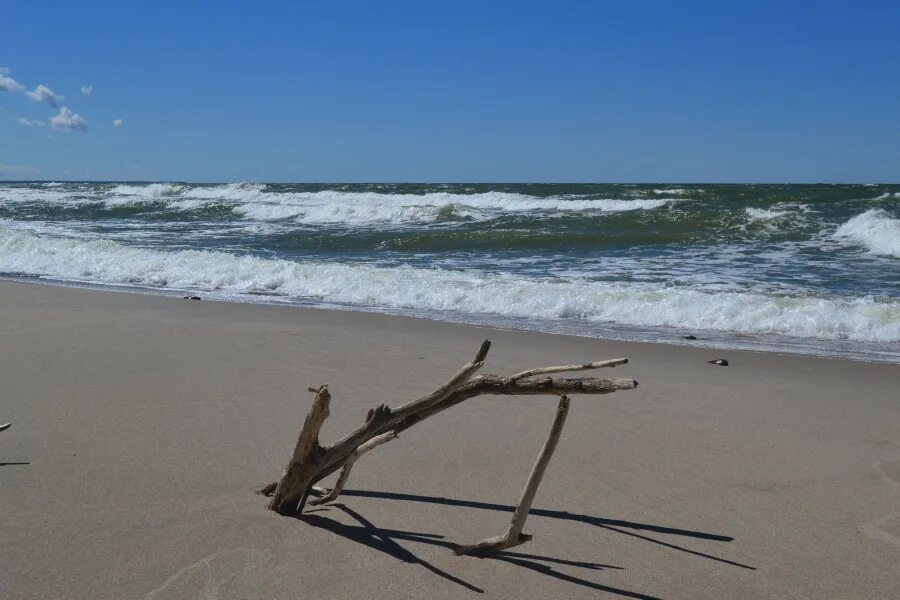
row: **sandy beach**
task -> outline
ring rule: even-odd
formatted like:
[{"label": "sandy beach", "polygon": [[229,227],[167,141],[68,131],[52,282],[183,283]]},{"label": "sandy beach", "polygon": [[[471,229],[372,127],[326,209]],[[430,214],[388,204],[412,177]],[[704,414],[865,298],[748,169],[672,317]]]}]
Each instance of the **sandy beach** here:
[{"label": "sandy beach", "polygon": [[[900,371],[897,365],[614,341],[482,328],[371,314],[213,302],[0,281],[0,423],[13,422],[0,436],[0,595],[6,599],[331,598],[789,598],[900,598]],[[277,516],[253,490],[279,477],[312,398],[306,388],[328,382],[334,399],[322,442],[338,438],[360,422],[368,408],[383,402],[392,406],[427,393],[456,371],[486,337],[494,342],[485,372],[507,374],[535,366],[628,356],[630,364],[601,375],[634,376],[641,384],[635,391],[573,399],[571,415],[526,527],[535,540],[490,559],[455,557],[450,548],[502,532],[556,409],[553,397],[478,397],[404,432],[400,438],[361,459],[339,503],[309,512],[305,521]],[[731,362],[727,369],[706,363],[721,356]]]}]

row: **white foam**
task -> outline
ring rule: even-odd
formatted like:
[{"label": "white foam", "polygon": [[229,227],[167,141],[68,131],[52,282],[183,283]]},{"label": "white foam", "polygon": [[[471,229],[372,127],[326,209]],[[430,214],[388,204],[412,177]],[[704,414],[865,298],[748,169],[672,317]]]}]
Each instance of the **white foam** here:
[{"label": "white foam", "polygon": [[745,211],[747,217],[750,222],[765,222],[779,219],[792,214],[791,211],[770,209],[764,209],[749,207],[745,209]]},{"label": "white foam", "polygon": [[843,242],[866,247],[869,253],[878,255],[891,256],[900,258],[900,220],[893,218],[883,209],[871,209],[852,218],[837,228],[833,235],[835,239]]},{"label": "white foam", "polygon": [[233,210],[248,219],[260,221],[276,221],[290,219],[307,225],[326,224],[370,225],[385,223],[427,223],[450,219],[464,219],[483,220],[510,213],[559,212],[616,212],[659,208],[678,200],[671,198],[637,199],[633,200],[611,199],[587,199],[577,196],[564,196],[540,198],[517,193],[491,192],[472,194],[433,193],[421,194],[388,194],[372,192],[349,192],[334,190],[272,193],[262,191],[259,186],[233,185],[213,188],[194,188],[187,192],[188,196],[233,203]]},{"label": "white foam", "polygon": [[75,198],[72,192],[62,189],[58,186],[23,187],[19,186],[0,186],[0,203],[16,205],[16,204],[45,203],[61,205],[73,205],[83,204],[84,201]]},{"label": "white foam", "polygon": [[142,199],[154,200],[178,194],[183,188],[183,186],[166,183],[153,183],[146,185],[118,185],[109,192],[115,196],[135,196]]},{"label": "white foam", "polygon": [[[211,186],[202,186],[190,187],[184,190],[184,196],[192,198],[219,201],[247,201],[256,199],[264,194],[265,185],[253,183],[232,183],[230,184]],[[275,196],[280,194],[269,194]]]},{"label": "white foam", "polygon": [[149,204],[162,205],[162,210],[185,211],[211,206],[227,207],[248,221],[281,221],[288,220],[307,225],[330,224],[344,225],[421,224],[450,220],[487,220],[508,214],[547,213],[584,213],[597,214],[660,208],[680,200],[673,197],[660,198],[608,199],[574,195],[542,197],[496,191],[468,194],[437,192],[421,194],[405,194],[327,190],[312,192],[267,191],[267,185],[244,183],[210,186],[193,186],[169,183],[121,184],[108,189],[82,186],[76,189],[0,187],[0,202],[17,203],[42,202],[76,207],[100,204],[108,208],[117,208]]},{"label": "white foam", "polygon": [[340,303],[434,311],[459,311],[477,314],[546,319],[580,319],[634,326],[667,327],[759,334],[772,333],[801,338],[887,342],[900,342],[900,302],[894,300],[822,298],[802,295],[781,296],[735,291],[706,292],[682,287],[666,287],[659,284],[592,281],[576,278],[539,279],[503,274],[408,267],[385,267],[314,260],[297,262],[209,251],[162,251],[124,245],[108,240],[90,241],[44,236],[0,224],[0,271],[25,273],[77,281],[222,291],[233,294],[262,293]]}]

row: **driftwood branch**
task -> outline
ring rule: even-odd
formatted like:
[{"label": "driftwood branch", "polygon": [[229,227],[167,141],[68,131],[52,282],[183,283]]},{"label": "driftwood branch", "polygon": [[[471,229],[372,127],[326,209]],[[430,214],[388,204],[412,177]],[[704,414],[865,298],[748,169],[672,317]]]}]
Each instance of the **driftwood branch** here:
[{"label": "driftwood branch", "polygon": [[326,385],[311,390],[315,397],[288,464],[280,481],[263,487],[259,492],[271,497],[268,508],[281,514],[289,515],[301,512],[311,492],[320,492],[313,485],[336,471],[342,470],[337,482],[322,498],[312,500],[312,504],[323,504],[334,500],[341,492],[357,459],[363,454],[386,442],[396,438],[399,433],[423,420],[470,398],[481,395],[555,395],[561,397],[551,433],[535,465],[516,510],[511,526],[505,535],[456,550],[460,554],[476,554],[521,543],[531,538],[522,529],[538,486],[555,447],[567,413],[570,394],[605,394],[637,388],[638,382],[630,378],[553,378],[550,374],[618,366],[627,363],[625,358],[570,365],[534,368],[508,377],[493,375],[475,375],[483,366],[491,343],[485,340],[474,357],[443,385],[425,396],[394,408],[382,404],[369,410],[365,422],[343,439],[324,447],[319,444],[319,432],[329,413],[330,395]]},{"label": "driftwood branch", "polygon": [[349,455],[343,466],[340,474],[333,488],[322,497],[309,501],[313,505],[321,505],[333,501],[339,496],[347,482],[352,468],[357,459],[363,454],[386,442],[397,439],[397,434],[393,430],[373,438],[361,445]]},{"label": "driftwood branch", "polygon": [[307,494],[310,483],[308,479],[315,471],[315,465],[321,449],[318,443],[318,434],[325,420],[329,415],[330,394],[326,384],[316,389],[310,388],[316,395],[312,406],[307,416],[290,460],[281,479],[273,490],[272,499],[268,508],[275,510],[281,506],[292,505],[296,507]]},{"label": "driftwood branch", "polygon": [[476,555],[499,551],[518,545],[531,540],[533,535],[522,532],[524,525],[539,486],[560,437],[569,409],[569,398],[563,394],[559,401],[557,412],[547,439],[530,474],[518,503],[514,511],[511,523],[505,534],[495,537],[486,539],[471,545],[460,546],[453,551],[458,555]]},{"label": "driftwood branch", "polygon": [[517,380],[535,376],[563,372],[569,372],[608,367],[614,367],[618,365],[623,365],[628,363],[628,358],[618,358],[609,360],[587,363],[576,365],[569,365],[535,368],[521,372],[510,377],[513,380]]}]

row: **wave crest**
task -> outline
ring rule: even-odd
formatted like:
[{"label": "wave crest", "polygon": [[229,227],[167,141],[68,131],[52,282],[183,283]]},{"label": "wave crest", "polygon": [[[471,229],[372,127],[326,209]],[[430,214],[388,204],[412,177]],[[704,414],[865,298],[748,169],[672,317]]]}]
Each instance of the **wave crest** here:
[{"label": "wave crest", "polygon": [[210,186],[169,183],[120,184],[110,188],[47,189],[0,188],[0,201],[13,203],[36,202],[72,207],[91,205],[117,209],[130,206],[155,205],[154,210],[171,211],[190,211],[211,207],[230,209],[237,216],[252,221],[282,221],[289,220],[308,225],[325,224],[355,226],[370,226],[384,224],[425,224],[451,220],[489,220],[505,215],[534,214],[597,214],[657,209],[681,200],[674,197],[636,198],[632,199],[600,198],[584,195],[536,196],[520,193],[493,191],[474,193],[431,192],[418,194],[336,190],[302,191],[274,190],[265,184],[237,183]]},{"label": "wave crest", "polygon": [[837,228],[832,237],[851,244],[867,247],[869,253],[900,258],[900,220],[893,218],[883,209],[871,209],[852,218]]},{"label": "wave crest", "polygon": [[776,296],[736,291],[713,292],[651,284],[538,278],[404,266],[389,267],[311,260],[298,262],[232,254],[216,251],[162,251],[119,244],[108,240],[88,241],[49,237],[0,225],[0,271],[88,282],[221,291],[230,294],[266,294],[336,303],[432,311],[457,311],[475,314],[544,319],[575,319],[635,326],[683,328],[752,334],[777,334],[799,338],[885,342],[900,342],[900,301],[869,298],[844,299],[809,296]]}]

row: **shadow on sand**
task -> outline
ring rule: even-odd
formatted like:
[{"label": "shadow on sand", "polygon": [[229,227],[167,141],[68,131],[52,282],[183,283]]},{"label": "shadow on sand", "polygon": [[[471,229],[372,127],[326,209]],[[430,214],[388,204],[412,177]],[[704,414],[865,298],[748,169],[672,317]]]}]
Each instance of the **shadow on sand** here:
[{"label": "shadow on sand", "polygon": [[[680,546],[640,534],[634,531],[642,531],[721,542],[731,542],[734,538],[729,536],[626,521],[545,509],[534,508],[529,512],[529,516],[539,516],[585,523],[683,552],[748,570],[755,570],[755,567]],[[359,490],[344,490],[341,495],[448,505],[513,513],[515,506],[439,497]]]},{"label": "shadow on sand", "polygon": [[[454,549],[457,545],[436,534],[378,528],[364,517],[345,505],[340,503],[328,505],[351,517],[359,525],[347,525],[324,515],[329,507],[316,508],[308,511],[298,518],[308,524],[331,532],[406,562],[420,565],[439,576],[474,592],[483,593],[484,590],[431,564],[399,544],[398,540]],[[755,570],[754,567],[680,546],[637,533],[641,531],[721,542],[731,542],[733,538],[723,535],[638,523],[543,509],[531,509],[531,515],[581,522],[633,537],[679,551],[749,570]],[[554,564],[596,571],[623,568],[617,566],[516,552],[504,551],[482,558],[506,562],[563,581],[625,597],[647,600],[660,600],[652,596],[604,585],[555,570]],[[350,496],[439,504],[513,513],[514,506],[437,497],[361,490],[344,490],[343,496]]]}]

